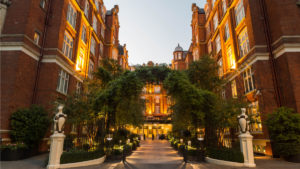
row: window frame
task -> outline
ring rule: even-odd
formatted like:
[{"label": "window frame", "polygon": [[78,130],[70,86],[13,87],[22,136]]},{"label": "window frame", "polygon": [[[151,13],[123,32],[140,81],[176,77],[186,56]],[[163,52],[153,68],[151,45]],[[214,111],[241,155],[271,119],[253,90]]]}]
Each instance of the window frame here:
[{"label": "window frame", "polygon": [[246,56],[249,53],[250,49],[249,38],[247,28],[245,28],[239,33],[238,37],[238,41],[239,47],[240,57]]},{"label": "window frame", "polygon": [[[62,53],[68,58],[71,60],[72,60],[73,54],[73,50],[74,40],[72,36],[66,31],[65,30],[63,45],[62,49]],[[69,44],[67,40],[69,40],[70,43]]]},{"label": "window frame", "polygon": [[87,42],[87,27],[84,23],[82,26],[81,39],[86,45]]},{"label": "window frame", "polygon": [[[39,32],[37,31],[34,32],[33,42],[37,45],[39,45],[40,37],[41,36]],[[37,36],[36,37],[36,35],[37,35]]]},{"label": "window frame", "polygon": [[87,19],[89,16],[89,4],[88,0],[86,0],[85,3],[84,9],[84,13]]},{"label": "window frame", "polygon": [[69,3],[68,5],[67,16],[67,20],[68,22],[72,27],[74,30],[76,26],[77,15],[77,11],[76,8],[71,4],[73,3]]},{"label": "window frame", "polygon": [[95,65],[93,61],[93,60],[90,59],[89,62],[88,73],[88,77],[93,78],[93,74],[94,70],[95,66],[94,68]]},{"label": "window frame", "polygon": [[246,68],[243,73],[242,75],[243,77],[244,84],[244,88],[245,94],[249,93],[255,90],[256,89],[254,76],[254,72],[252,70],[251,66],[247,68]]},{"label": "window frame", "polygon": [[238,95],[237,92],[236,80],[233,80],[232,79],[231,84],[232,98],[237,98]]},{"label": "window frame", "polygon": [[66,95],[68,93],[68,89],[69,85],[70,75],[65,70],[61,69],[58,76],[57,88],[56,91]]},{"label": "window frame", "polygon": [[96,41],[94,37],[92,36],[91,40],[90,51],[95,57],[96,55]]},{"label": "window frame", "polygon": [[213,18],[213,22],[214,30],[215,32],[219,24],[218,12],[216,12]]},{"label": "window frame", "polygon": [[221,42],[220,35],[217,35],[215,40],[216,46],[216,54],[220,52],[221,48]]},{"label": "window frame", "polygon": [[238,26],[245,17],[245,12],[244,7],[243,0],[240,0],[237,4],[234,10],[235,10],[235,16],[236,22],[236,26]]}]

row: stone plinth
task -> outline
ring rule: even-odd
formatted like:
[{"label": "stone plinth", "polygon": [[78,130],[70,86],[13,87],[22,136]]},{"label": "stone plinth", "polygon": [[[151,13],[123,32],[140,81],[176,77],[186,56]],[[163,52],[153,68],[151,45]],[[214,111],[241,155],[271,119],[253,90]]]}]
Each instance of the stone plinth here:
[{"label": "stone plinth", "polygon": [[253,144],[253,136],[248,132],[247,132],[239,135],[241,150],[243,154],[244,158],[244,166],[249,167],[256,167],[256,165],[254,161]]},{"label": "stone plinth", "polygon": [[49,162],[47,168],[48,169],[58,169],[60,165],[60,158],[63,151],[63,147],[65,136],[64,134],[60,133],[56,133],[51,136],[51,144],[49,158]]}]

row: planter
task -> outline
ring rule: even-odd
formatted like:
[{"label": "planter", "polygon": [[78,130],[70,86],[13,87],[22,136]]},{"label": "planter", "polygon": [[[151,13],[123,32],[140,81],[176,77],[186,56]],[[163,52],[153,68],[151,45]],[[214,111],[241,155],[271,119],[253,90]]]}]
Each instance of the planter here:
[{"label": "planter", "polygon": [[284,158],[286,161],[296,163],[300,163],[300,154],[296,154],[298,155],[293,155],[285,157]]},{"label": "planter", "polygon": [[28,157],[29,150],[25,149],[18,149],[14,150],[8,149],[4,149],[2,150],[1,151],[1,161],[12,161],[24,159],[30,157],[29,155]]}]

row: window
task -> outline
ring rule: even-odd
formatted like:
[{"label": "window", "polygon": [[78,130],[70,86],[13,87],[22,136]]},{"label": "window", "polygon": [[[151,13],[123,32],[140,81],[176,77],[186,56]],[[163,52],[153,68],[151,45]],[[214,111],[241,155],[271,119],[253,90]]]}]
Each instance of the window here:
[{"label": "window", "polygon": [[230,37],[229,26],[228,22],[227,22],[224,29],[224,39],[226,43],[227,41]]},{"label": "window", "polygon": [[89,4],[88,0],[86,0],[85,3],[84,13],[86,17],[87,18],[88,18],[89,8]]},{"label": "window", "polygon": [[214,29],[215,31],[217,29],[218,25],[218,16],[217,12],[216,12],[213,19]]},{"label": "window", "polygon": [[77,82],[76,85],[76,92],[77,94],[81,94],[82,90],[82,83],[81,82]]},{"label": "window", "polygon": [[216,0],[212,0],[211,3],[212,1],[212,7],[213,7]]},{"label": "window", "polygon": [[104,7],[104,5],[101,6],[102,19],[105,20],[106,11]]},{"label": "window", "polygon": [[262,125],[261,118],[259,110],[258,101],[254,102],[252,102],[249,107],[248,110],[248,116],[249,114],[252,118],[254,122],[250,124],[250,131],[253,132],[262,132]]},{"label": "window", "polygon": [[223,76],[223,64],[222,57],[218,62],[218,66],[219,66],[218,70],[218,74],[220,77]]},{"label": "window", "polygon": [[93,28],[96,33],[97,33],[97,24],[98,22],[96,16],[94,14],[93,19]]},{"label": "window", "polygon": [[57,91],[63,93],[63,94],[67,94],[68,88],[69,79],[69,75],[66,71],[62,70],[59,73],[57,87]]},{"label": "window", "polygon": [[33,40],[35,44],[39,45],[40,34],[37,32],[36,33],[35,31]]},{"label": "window", "polygon": [[232,97],[235,98],[237,97],[237,91],[236,82],[234,79],[231,83]]},{"label": "window", "polygon": [[175,70],[178,70],[178,65],[179,64],[175,63]]},{"label": "window", "polygon": [[218,53],[221,49],[220,35],[219,37],[219,34],[216,38],[216,53]]},{"label": "window", "polygon": [[74,29],[75,29],[76,23],[77,12],[76,11],[72,4],[70,4],[68,5],[67,20]]},{"label": "window", "polygon": [[156,93],[160,93],[160,86],[156,86],[154,89],[155,94]]},{"label": "window", "polygon": [[100,42],[100,55],[102,56],[103,55],[103,51],[104,47],[102,42]]},{"label": "window", "polygon": [[248,37],[247,28],[246,28],[242,30],[238,37],[240,52],[240,57],[242,57],[246,55],[246,53],[247,55],[250,49]]},{"label": "window", "polygon": [[206,36],[208,37],[210,33],[210,25],[208,23],[208,26],[206,28]]},{"label": "window", "polygon": [[236,68],[236,64],[235,59],[233,55],[231,46],[230,45],[227,49],[227,56],[230,69],[235,69]]},{"label": "window", "polygon": [[82,30],[81,38],[84,43],[86,43],[87,39],[87,36],[86,27],[87,26],[83,25]]},{"label": "window", "polygon": [[91,79],[93,76],[94,68],[94,64],[92,60],[90,58],[89,63],[88,75]]},{"label": "window", "polygon": [[235,9],[236,21],[236,26],[240,25],[239,24],[245,16],[243,1],[244,0],[240,0],[240,1],[237,5]]},{"label": "window", "polygon": [[182,54],[180,53],[178,53],[178,59],[181,59]]},{"label": "window", "polygon": [[67,32],[65,32],[63,46],[62,51],[64,54],[66,56],[70,59],[72,60],[73,42],[73,39],[69,33]]},{"label": "window", "polygon": [[254,78],[254,74],[251,69],[251,67],[247,68],[243,73],[243,77],[244,83],[245,93],[248,93],[254,90],[255,88]]},{"label": "window", "polygon": [[159,104],[160,102],[160,97],[159,96],[155,96],[155,103]]},{"label": "window", "polygon": [[99,1],[97,0],[95,0],[95,5],[98,12],[99,10]]},{"label": "window", "polygon": [[40,2],[40,6],[41,8],[45,8],[46,2],[46,0],[41,0]]},{"label": "window", "polygon": [[101,35],[103,38],[105,34],[105,30],[104,26],[101,26]]},{"label": "window", "polygon": [[83,70],[84,66],[84,58],[85,54],[84,53],[84,49],[80,49],[79,55],[77,59],[76,66],[76,70]]},{"label": "window", "polygon": [[94,38],[92,36],[91,41],[90,51],[95,57],[95,55],[96,51],[95,53],[96,47],[96,42]]},{"label": "window", "polygon": [[227,9],[227,7],[226,0],[222,0],[222,4],[223,14],[225,14]]},{"label": "window", "polygon": [[223,99],[226,99],[226,93],[225,89],[222,89],[221,95]]},{"label": "window", "polygon": [[212,51],[212,48],[211,41],[209,41],[208,44],[208,53],[209,55]]},{"label": "window", "polygon": [[159,114],[160,112],[160,106],[155,106],[155,114]]}]

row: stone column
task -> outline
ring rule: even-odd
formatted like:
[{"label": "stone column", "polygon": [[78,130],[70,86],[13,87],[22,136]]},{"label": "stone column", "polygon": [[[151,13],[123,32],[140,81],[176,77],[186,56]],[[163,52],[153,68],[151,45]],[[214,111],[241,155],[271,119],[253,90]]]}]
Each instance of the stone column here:
[{"label": "stone column", "polygon": [[2,34],[2,30],[4,25],[7,11],[7,9],[11,4],[12,3],[11,0],[0,0],[0,34]]},{"label": "stone column", "polygon": [[60,165],[60,161],[61,155],[63,151],[63,147],[64,143],[65,135],[61,133],[54,133],[51,137],[51,145],[50,149],[49,160],[48,164],[47,169],[58,169]]},{"label": "stone column", "polygon": [[239,135],[240,143],[240,147],[244,157],[244,166],[249,167],[256,167],[256,165],[254,161],[253,144],[253,136],[248,132],[247,132]]}]

